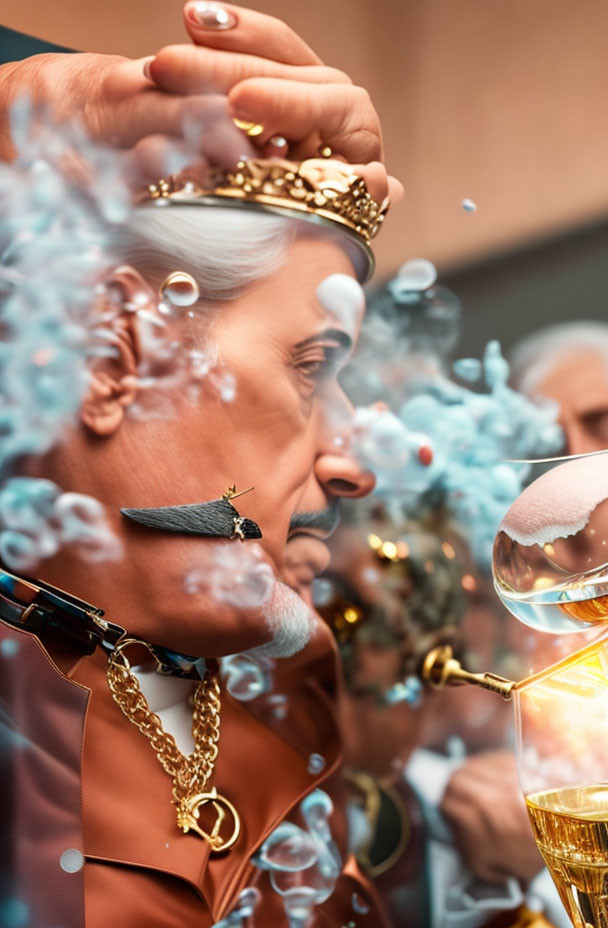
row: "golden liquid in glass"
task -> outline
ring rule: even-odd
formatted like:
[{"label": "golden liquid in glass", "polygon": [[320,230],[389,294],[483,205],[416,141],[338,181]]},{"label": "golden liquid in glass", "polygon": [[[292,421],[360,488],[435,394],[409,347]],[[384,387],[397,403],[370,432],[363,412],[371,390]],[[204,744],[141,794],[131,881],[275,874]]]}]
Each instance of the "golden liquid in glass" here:
[{"label": "golden liquid in glass", "polygon": [[608,596],[604,595],[591,599],[558,604],[561,611],[574,618],[590,623],[595,623],[606,622],[608,615]]},{"label": "golden liquid in glass", "polygon": [[608,928],[608,783],[546,791],[527,796],[526,802],[537,844],[559,892],[562,901],[575,928]]},{"label": "golden liquid in glass", "polygon": [[[525,594],[516,594],[502,586],[495,584],[495,589],[500,599],[509,611],[525,623],[532,627],[557,633],[564,631],[576,631],[592,625],[608,624],[608,602],[606,570],[602,567],[601,576],[601,583],[594,586],[586,585],[579,581],[549,589],[540,586],[538,590]],[[580,598],[582,588],[591,594],[586,598]],[[602,595],[591,595],[592,591],[601,592]],[[565,625],[563,620],[564,616],[568,617]],[[580,629],[576,628],[576,623],[580,623]]]}]

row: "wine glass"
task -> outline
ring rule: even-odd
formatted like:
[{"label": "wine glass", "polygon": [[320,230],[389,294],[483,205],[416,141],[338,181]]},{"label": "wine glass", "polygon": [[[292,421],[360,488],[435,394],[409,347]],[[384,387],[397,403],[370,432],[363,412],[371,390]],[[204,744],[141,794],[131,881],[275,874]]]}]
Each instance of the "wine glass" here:
[{"label": "wine glass", "polygon": [[494,547],[493,570],[495,590],[503,603],[519,620],[537,629],[563,634],[608,621],[608,458],[605,453],[572,459],[550,470],[528,486],[509,509],[499,528]]}]

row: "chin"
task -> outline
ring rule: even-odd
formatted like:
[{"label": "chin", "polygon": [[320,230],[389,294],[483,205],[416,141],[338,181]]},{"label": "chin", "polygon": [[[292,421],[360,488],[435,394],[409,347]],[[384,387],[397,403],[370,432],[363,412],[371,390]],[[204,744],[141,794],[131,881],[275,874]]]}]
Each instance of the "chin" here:
[{"label": "chin", "polygon": [[264,613],[271,636],[270,640],[246,651],[251,654],[275,658],[283,658],[290,657],[302,650],[312,637],[316,623],[315,615],[299,595],[282,582],[277,581],[270,599],[264,608]]}]

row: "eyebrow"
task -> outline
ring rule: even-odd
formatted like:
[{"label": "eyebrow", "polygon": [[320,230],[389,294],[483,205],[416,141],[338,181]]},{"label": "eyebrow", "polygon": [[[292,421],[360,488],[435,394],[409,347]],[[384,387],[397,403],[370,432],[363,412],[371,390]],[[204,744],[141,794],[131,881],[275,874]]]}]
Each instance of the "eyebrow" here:
[{"label": "eyebrow", "polygon": [[295,346],[296,349],[302,349],[321,340],[329,338],[339,342],[340,346],[347,352],[351,350],[353,346],[353,341],[347,333],[340,329],[330,328],[309,337],[299,342]]}]

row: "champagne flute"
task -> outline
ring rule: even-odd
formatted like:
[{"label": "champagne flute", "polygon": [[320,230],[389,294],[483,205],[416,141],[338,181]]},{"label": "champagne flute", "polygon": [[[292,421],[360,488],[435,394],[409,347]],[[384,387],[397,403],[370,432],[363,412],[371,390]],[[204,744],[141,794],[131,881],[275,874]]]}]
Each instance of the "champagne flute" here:
[{"label": "champagne flute", "polygon": [[555,665],[516,685],[513,692],[516,722],[518,771],[537,845],[553,878],[563,903],[575,928],[608,928],[608,740],[606,729],[608,717],[608,637],[604,637]]}]

